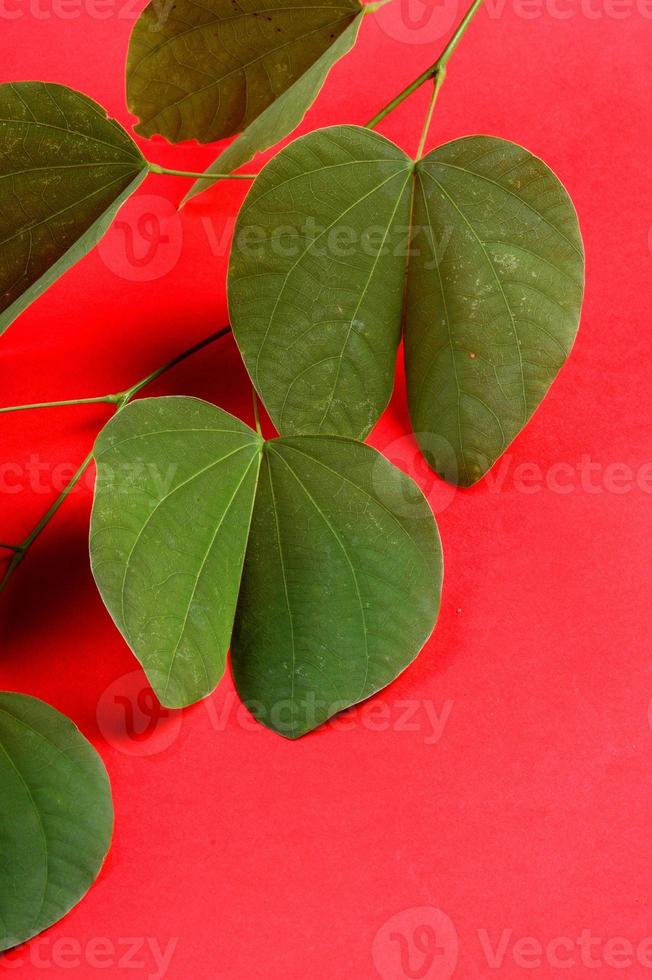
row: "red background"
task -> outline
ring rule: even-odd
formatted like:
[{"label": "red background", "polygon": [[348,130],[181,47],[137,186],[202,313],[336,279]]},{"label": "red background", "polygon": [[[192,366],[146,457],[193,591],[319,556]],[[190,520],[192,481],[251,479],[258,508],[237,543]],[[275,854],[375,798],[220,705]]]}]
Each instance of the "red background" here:
[{"label": "red background", "polygon": [[[89,483],[70,499],[15,577],[0,607],[0,687],[41,696],[74,719],[102,753],[112,779],[117,819],[113,849],[98,882],[81,905],[40,940],[0,961],[17,978],[156,976],[151,944],[175,942],[168,980],[402,980],[410,976],[439,980],[454,978],[559,976],[553,953],[574,961],[561,976],[595,976],[585,949],[588,930],[601,976],[652,977],[649,943],[628,966],[618,936],[636,945],[652,935],[651,899],[650,546],[652,491],[650,356],[651,7],[624,0],[495,1],[478,15],[454,57],[435,114],[431,142],[484,132],[512,139],[545,158],[567,186],[577,206],[587,249],[587,292],[578,343],[545,403],[491,476],[468,492],[452,492],[422,468],[408,436],[402,384],[371,440],[416,476],[437,512],[447,560],[443,604],[438,629],[414,665],[372,703],[294,744],[279,738],[237,712],[229,677],[208,702],[159,721],[152,739],[134,740],[113,683],[137,667],[97,596],[86,559]],[[0,404],[98,394],[123,388],[226,321],[224,281],[229,228],[247,185],[222,184],[174,217],[187,181],[153,175],[121,218],[132,225],[136,254],[148,252],[136,223],[139,212],[159,214],[164,237],[150,263],[130,264],[124,247],[130,230],[120,227],[14,324],[0,344]],[[3,0],[0,80],[57,80],[89,93],[127,126],[122,67],[134,14],[127,2],[103,4],[101,19],[75,0],[54,8],[34,0]],[[303,129],[339,122],[363,122],[434,59],[457,7],[447,2],[420,33],[390,7],[363,25],[359,46],[333,73]],[[56,494],[60,463],[75,464],[85,455],[108,412],[100,406],[1,417],[3,476],[0,539],[21,539]],[[197,394],[250,419],[250,394],[233,344],[229,338],[187,363],[150,391]],[[427,95],[422,91],[380,128],[407,149],[415,150]],[[149,159],[170,166],[201,170],[215,155],[211,148],[147,143]],[[483,939],[507,945],[498,966],[483,952]],[[127,939],[144,941],[126,971]],[[429,924],[440,946],[429,970]],[[558,936],[564,944],[537,957],[535,949]],[[411,948],[411,974],[400,965],[403,944]],[[438,739],[429,720],[433,709],[445,723]]]}]

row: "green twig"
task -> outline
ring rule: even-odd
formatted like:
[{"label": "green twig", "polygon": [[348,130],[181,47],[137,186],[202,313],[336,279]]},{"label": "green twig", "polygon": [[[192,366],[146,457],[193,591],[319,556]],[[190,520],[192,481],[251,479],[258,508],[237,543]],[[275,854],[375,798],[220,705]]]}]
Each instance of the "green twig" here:
[{"label": "green twig", "polygon": [[[232,329],[228,326],[218,331],[184,351],[126,390],[114,394],[88,399],[69,400],[61,402],[39,403],[33,405],[19,406],[14,409],[4,409],[4,411],[22,410],[32,407],[39,408],[104,402],[116,405],[116,412],[120,412],[143,388],[180,363],[226,335]],[[0,593],[4,590],[14,572],[23,560],[31,547],[57,512],[83,476],[93,459],[94,451],[90,451],[72,478],[54,502],[23,541],[17,545],[0,545],[0,547],[13,552],[5,573],[0,582]]]},{"label": "green twig", "polygon": [[439,88],[443,81],[446,65],[474,16],[484,0],[473,0],[473,2],[463,17],[442,53],[437,60],[385,106],[366,124],[366,128],[374,128],[406,99],[430,79],[441,77]]},{"label": "green twig", "polygon": [[441,87],[445,79],[446,69],[442,68],[437,71],[434,80],[433,89],[426,116],[415,159],[419,160],[422,158],[438,94]]},{"label": "green twig", "polygon": [[220,180],[224,179],[243,180],[254,180],[257,174],[236,174],[232,173],[226,174],[218,174],[207,172],[192,172],[181,170],[166,168],[152,162],[148,162],[149,169],[150,173],[161,175],[169,175],[195,179]]},{"label": "green twig", "polygon": [[253,408],[255,423],[255,427],[258,435],[262,436],[262,429],[260,420],[259,403],[258,396],[256,391],[252,384],[251,388],[252,394]]}]

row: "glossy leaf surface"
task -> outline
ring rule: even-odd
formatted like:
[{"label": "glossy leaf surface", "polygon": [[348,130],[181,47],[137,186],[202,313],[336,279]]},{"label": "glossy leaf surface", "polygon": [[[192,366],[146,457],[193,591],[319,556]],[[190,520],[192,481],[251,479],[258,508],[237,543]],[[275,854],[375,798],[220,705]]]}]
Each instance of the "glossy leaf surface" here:
[{"label": "glossy leaf surface", "polygon": [[147,164],[129,135],[92,100],[64,86],[38,82],[0,84],[0,335],[19,314],[66,271],[93,248],[109,226],[119,208],[147,175]]},{"label": "glossy leaf surface", "polygon": [[233,329],[251,377],[282,434],[325,432],[364,437],[384,409],[392,386],[394,357],[404,317],[407,388],[413,429],[432,466],[453,482],[468,486],[482,477],[531,417],[570,351],[577,330],[583,290],[583,249],[575,212],[564,187],[544,163],[517,145],[489,137],[469,137],[440,147],[415,164],[396,145],[360,127],[334,127],[305,136],[284,150],[264,168],[247,197],[236,227],[229,273],[229,295]]},{"label": "glossy leaf surface", "polygon": [[[127,97],[130,110],[141,119],[135,130],[145,137],[159,134],[174,143],[193,138],[204,144],[244,131],[255,119],[302,78],[362,12],[358,0],[333,0],[328,5],[314,0],[207,0],[201,4],[193,0],[176,0],[172,7],[151,2],[135,25],[130,42],[127,66]],[[295,99],[305,99],[319,72]],[[296,113],[296,105],[286,105],[286,110]]]},{"label": "glossy leaf surface", "polygon": [[59,920],[82,898],[97,876],[109,847],[113,826],[113,812],[108,778],[101,759],[72,722],[42,701],[20,694],[0,692],[0,951],[8,949],[29,939]]},{"label": "glossy leaf surface", "polygon": [[189,398],[162,398],[133,403],[115,417],[104,430],[97,444],[98,479],[91,528],[91,556],[96,581],[106,604],[163,703],[172,707],[194,702],[214,688],[222,674],[229,640],[237,689],[262,723],[289,737],[298,737],[341,709],[364,698],[390,682],[415,657],[434,626],[438,610],[442,573],[441,547],[432,512],[415,484],[370,447],[339,437],[299,437],[264,441],[238,420],[212,405]]}]

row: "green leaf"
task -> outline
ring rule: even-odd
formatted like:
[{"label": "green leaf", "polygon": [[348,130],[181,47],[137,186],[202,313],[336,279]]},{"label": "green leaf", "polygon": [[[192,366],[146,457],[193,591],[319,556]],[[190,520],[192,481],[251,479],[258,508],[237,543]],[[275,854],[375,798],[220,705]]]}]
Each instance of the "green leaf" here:
[{"label": "green leaf", "polygon": [[[141,119],[135,130],[143,136],[161,135],[173,143],[194,138],[203,144],[227,137],[244,130],[286,92],[298,84],[297,93],[284,104],[289,119],[299,120],[310,103],[305,101],[316,94],[330,66],[354,43],[357,27],[333,55],[327,53],[341,35],[362,15],[359,0],[334,0],[326,5],[317,0],[208,0],[200,5],[194,0],[176,0],[171,7],[155,1],[147,7],[135,25],[130,42],[127,66],[127,97],[130,110]],[[272,127],[279,124],[279,113],[274,114],[250,137],[253,145],[271,139],[270,145],[291,131],[282,124],[276,140],[271,135]]]},{"label": "green leaf", "polygon": [[91,558],[93,574],[112,617],[146,671],[151,684],[163,704],[174,707],[190,704],[212,692],[224,672],[257,480],[262,441],[242,422],[197,399],[172,397],[139,401],[118,415],[101,433],[95,447],[98,475],[91,525]]},{"label": "green leaf", "polygon": [[109,781],[101,759],[71,721],[40,700],[20,694],[0,692],[0,952],[31,938],[61,919],[85,894],[97,876],[109,848],[113,826],[113,814]]},{"label": "green leaf", "polygon": [[119,413],[106,427],[97,443],[98,478],[91,524],[91,557],[94,574],[103,599],[164,705],[178,707],[207,695],[220,680],[230,640],[237,688],[260,722],[288,737],[298,737],[335,713],[385,686],[412,661],[432,630],[438,612],[442,573],[441,547],[433,515],[416,485],[372,448],[341,437],[296,437],[264,441],[244,424],[212,405],[190,398],[161,398],[136,402]]},{"label": "green leaf", "polygon": [[38,82],[0,84],[0,334],[30,304],[99,242],[123,202],[133,193],[147,174],[147,164],[129,135],[92,100],[64,86]]},{"label": "green leaf", "polygon": [[299,737],[340,710],[366,698],[390,683],[416,656],[431,632],[438,613],[442,573],[441,546],[431,510],[414,484],[372,448],[345,438],[317,436],[278,439],[268,442],[257,496],[237,614],[232,653],[234,678],[240,695],[260,721],[290,738]]},{"label": "green leaf", "polygon": [[255,180],[236,225],[229,275],[229,295],[233,330],[250,375],[280,432],[287,434],[325,432],[363,437],[381,414],[392,384],[394,355],[404,318],[407,387],[412,426],[429,463],[451,482],[469,486],[485,474],[534,413],[568,355],[577,330],[583,290],[583,249],[575,211],[563,186],[543,162],[515,144],[481,135],[442,145],[416,164],[392,143],[359,127],[335,127],[307,135],[278,154]]},{"label": "green leaf", "polygon": [[393,384],[393,367],[400,338],[402,298],[412,182],[412,162],[393,144],[377,134],[350,127],[335,127],[294,141],[263,169],[248,195],[236,225],[228,278],[229,306],[233,331],[250,375],[278,431],[284,434],[335,433],[361,439],[368,434],[389,401]]},{"label": "green leaf", "polygon": [[[216,159],[207,169],[206,174],[230,174],[250,161],[257,153],[262,152],[277,143],[299,126],[306,112],[316,99],[333,65],[352,49],[356,41],[363,15],[361,12],[313,65],[259,115],[247,127]],[[195,196],[215,185],[215,179],[197,179],[182,201],[182,205]]]}]

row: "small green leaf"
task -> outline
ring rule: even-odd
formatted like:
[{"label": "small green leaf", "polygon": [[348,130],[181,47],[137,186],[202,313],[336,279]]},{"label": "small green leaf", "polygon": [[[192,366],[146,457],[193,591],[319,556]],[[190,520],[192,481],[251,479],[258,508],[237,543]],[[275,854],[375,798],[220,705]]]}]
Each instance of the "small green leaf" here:
[{"label": "small green leaf", "polygon": [[232,328],[250,375],[277,429],[284,434],[334,433],[364,439],[388,403],[393,385],[393,367],[400,338],[403,283],[408,234],[413,164],[399,148],[378,134],[352,127],[336,127],[297,139],[264,168],[247,197],[236,224],[228,278],[229,305]]},{"label": "small green leaf", "polygon": [[0,335],[14,319],[76,262],[88,253],[103,235],[123,202],[132,194],[147,174],[147,164],[129,135],[92,100],[64,86],[38,82],[0,84]]},{"label": "small green leaf", "polygon": [[468,486],[482,477],[532,416],[570,351],[577,330],[583,290],[583,250],[575,211],[563,186],[543,162],[515,144],[482,135],[458,140],[435,150],[416,164],[386,139],[358,127],[335,127],[310,134],[284,149],[263,170],[250,190],[236,226],[229,272],[229,295],[233,329],[249,372],[280,433],[328,432],[363,437],[382,413],[392,386],[394,355],[404,317],[407,390],[413,429],[432,466],[453,482]]},{"label": "small green leaf", "polygon": [[113,814],[109,781],[101,759],[71,721],[43,702],[20,694],[0,692],[0,952],[31,938],[61,919],[83,897],[97,876],[109,848],[113,827]]},{"label": "small green leaf", "polygon": [[91,526],[91,559],[96,582],[114,620],[143,666],[161,701],[168,706],[188,705],[209,693],[220,680],[232,632],[233,669],[238,690],[261,722],[290,738],[300,736],[336,712],[383,688],[414,659],[433,628],[438,612],[442,573],[441,547],[433,515],[416,485],[372,448],[340,437],[297,437],[263,441],[243,423],[210,404],[187,398],[160,398],[137,402],[120,412],[104,429],[97,446],[98,477]]},{"label": "small green leaf", "polygon": [[[194,138],[204,144],[242,132],[271,105],[298,83],[300,88],[284,106],[289,118],[299,121],[308,106],[307,99],[315,96],[330,66],[353,44],[358,27],[333,56],[327,52],[362,13],[359,0],[334,0],[326,5],[317,0],[208,0],[200,5],[193,0],[178,0],[171,6],[153,0],[136,23],[131,37],[127,65],[127,97],[130,110],[141,119],[135,130],[143,136],[161,135],[173,143]],[[278,141],[289,129],[272,139],[271,128],[283,122],[274,113],[251,138],[252,144]],[[319,68],[311,71],[324,55]]]},{"label": "small green leaf", "polygon": [[[299,126],[305,114],[317,97],[333,65],[352,49],[356,41],[363,15],[361,12],[313,65],[259,115],[247,127],[216,159],[207,169],[206,174],[230,174],[246,164],[258,153],[262,152],[277,143]],[[215,185],[216,180],[199,178],[193,185],[182,201],[182,205],[197,195]]]}]

